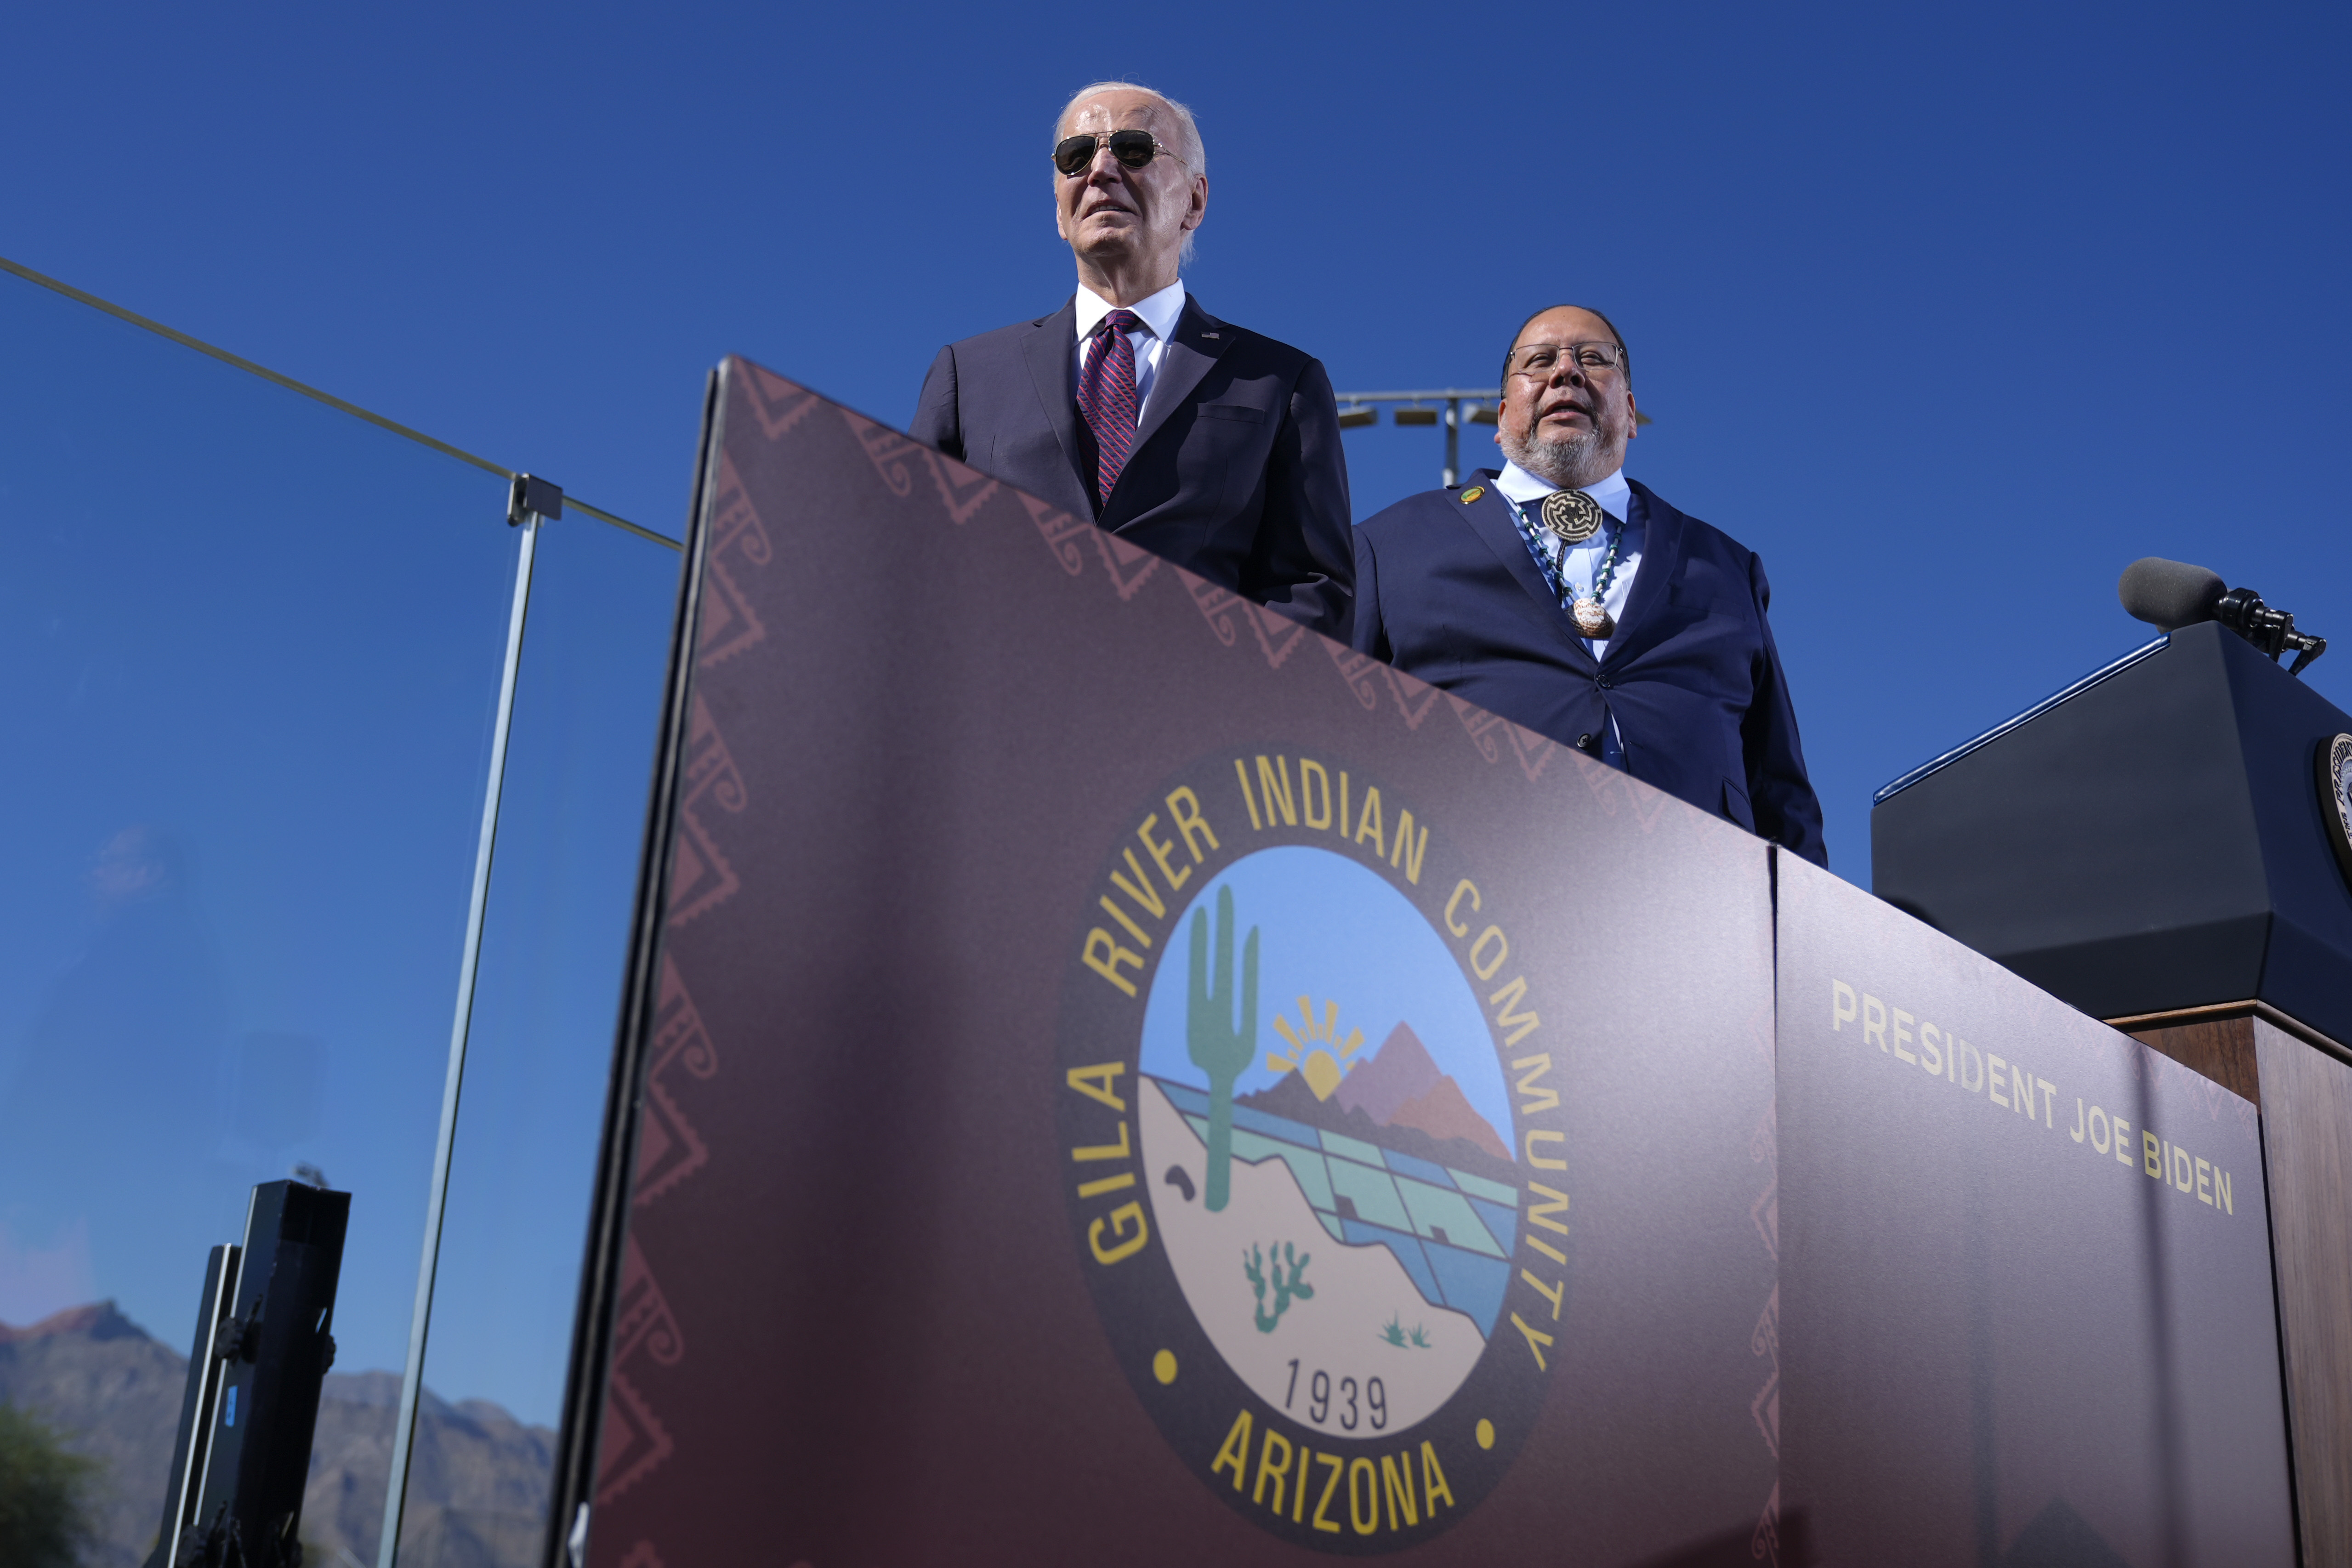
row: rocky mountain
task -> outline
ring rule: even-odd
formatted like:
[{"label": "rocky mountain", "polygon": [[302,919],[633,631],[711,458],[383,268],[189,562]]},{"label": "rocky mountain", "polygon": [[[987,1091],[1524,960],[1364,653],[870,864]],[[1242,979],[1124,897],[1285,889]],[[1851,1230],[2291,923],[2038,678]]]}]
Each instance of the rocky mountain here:
[{"label": "rocky mountain", "polygon": [[72,1447],[101,1465],[93,1498],[98,1541],[84,1559],[93,1568],[136,1568],[156,1536],[187,1360],[155,1342],[113,1309],[111,1302],[69,1310],[25,1330],[0,1325],[0,1398],[38,1415],[68,1435]]},{"label": "rocky mountain", "polygon": [[1287,1073],[1268,1089],[1235,1097],[1235,1105],[1297,1121],[1514,1185],[1519,1178],[1505,1140],[1467,1100],[1454,1078],[1441,1072],[1410,1026],[1401,1022],[1375,1054],[1348,1073],[1328,1100],[1320,1100],[1297,1072]]},{"label": "rocky mountain", "polygon": [[[0,1399],[39,1415],[103,1467],[95,1501],[99,1537],[84,1557],[89,1568],[139,1568],[155,1542],[186,1371],[186,1358],[103,1302],[68,1310],[23,1330],[0,1324]],[[541,1558],[555,1433],[523,1424],[488,1401],[448,1404],[427,1390],[422,1399],[411,1468],[402,1552],[404,1568],[535,1568]],[[326,1377],[315,1435],[301,1528],[311,1568],[359,1568],[376,1560],[400,1379],[393,1373],[373,1372]]]}]

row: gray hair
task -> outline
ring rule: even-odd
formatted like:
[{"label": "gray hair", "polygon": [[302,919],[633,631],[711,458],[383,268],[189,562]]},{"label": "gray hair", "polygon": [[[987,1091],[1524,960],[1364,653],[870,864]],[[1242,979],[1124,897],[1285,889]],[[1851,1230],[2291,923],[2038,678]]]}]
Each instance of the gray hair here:
[{"label": "gray hair", "polygon": [[[1187,144],[1176,150],[1195,174],[1206,175],[1205,147],[1192,110],[1187,106],[1147,86],[1127,80],[1103,80],[1086,85],[1072,94],[1059,111],[1054,123],[1054,139],[1057,142],[1072,110],[1084,100],[1106,91],[1130,91],[1158,100],[1172,115],[1181,127],[1181,140]],[[1193,261],[1196,231],[1186,232],[1179,261],[1188,267]]]}]

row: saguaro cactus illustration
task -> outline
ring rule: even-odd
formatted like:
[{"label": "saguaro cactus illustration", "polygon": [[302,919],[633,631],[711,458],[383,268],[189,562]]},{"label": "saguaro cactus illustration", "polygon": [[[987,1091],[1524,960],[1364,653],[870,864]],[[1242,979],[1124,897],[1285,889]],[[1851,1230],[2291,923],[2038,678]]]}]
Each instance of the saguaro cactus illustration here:
[{"label": "saguaro cactus illustration", "polygon": [[1187,1021],[1188,1049],[1192,1061],[1207,1074],[1211,1089],[1204,1208],[1211,1212],[1223,1211],[1229,1200],[1233,1089],[1239,1074],[1255,1060],[1258,970],[1258,929],[1250,929],[1244,946],[1238,1027],[1235,1024],[1233,965],[1234,913],[1231,889],[1222,886],[1217,892],[1213,988],[1209,980],[1210,926],[1207,910],[1195,910],[1191,928]]}]

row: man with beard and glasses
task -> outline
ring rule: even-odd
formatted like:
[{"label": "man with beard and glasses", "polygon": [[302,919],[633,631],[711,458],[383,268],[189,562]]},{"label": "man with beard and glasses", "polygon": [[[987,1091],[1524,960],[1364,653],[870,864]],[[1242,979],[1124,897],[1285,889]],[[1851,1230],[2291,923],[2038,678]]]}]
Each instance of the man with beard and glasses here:
[{"label": "man with beard and glasses", "polygon": [[1759,557],[1715,528],[1682,513],[1622,471],[1637,424],[1630,361],[1622,335],[1600,311],[1564,304],[1538,312],[1522,326],[1507,357],[1496,441],[1508,459],[1501,471],[1477,470],[1461,486],[1415,495],[1370,519],[1357,530],[1355,647],[1826,866],[1820,805],[1807,776],[1790,695],[1766,615],[1770,591]]},{"label": "man with beard and glasses", "polygon": [[1053,159],[1056,228],[1075,255],[1077,290],[1057,311],[948,345],[926,377],[909,434],[933,447],[1339,640],[1349,636],[1352,563],[1348,485],[1334,395],[1323,365],[1301,351],[1210,316],[1178,279],[1208,203],[1204,149],[1190,111],[1160,94],[1128,83],[1107,81],[1080,89],[1056,119]]}]

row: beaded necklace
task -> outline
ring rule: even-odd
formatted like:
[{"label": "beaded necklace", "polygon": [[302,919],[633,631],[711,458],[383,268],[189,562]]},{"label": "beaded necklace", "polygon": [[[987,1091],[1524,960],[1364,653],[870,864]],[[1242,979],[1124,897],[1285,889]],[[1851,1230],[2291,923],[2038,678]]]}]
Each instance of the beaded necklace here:
[{"label": "beaded necklace", "polygon": [[1507,496],[1517,525],[1538,557],[1548,581],[1574,621],[1580,636],[1592,639],[1605,639],[1613,635],[1616,625],[1602,603],[1613,581],[1625,531],[1623,523],[1618,521],[1611,531],[1607,551],[1590,594],[1578,594],[1565,579],[1565,542],[1557,559],[1546,550],[1533,529],[1521,504]]}]

